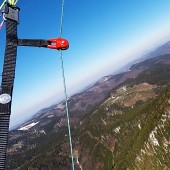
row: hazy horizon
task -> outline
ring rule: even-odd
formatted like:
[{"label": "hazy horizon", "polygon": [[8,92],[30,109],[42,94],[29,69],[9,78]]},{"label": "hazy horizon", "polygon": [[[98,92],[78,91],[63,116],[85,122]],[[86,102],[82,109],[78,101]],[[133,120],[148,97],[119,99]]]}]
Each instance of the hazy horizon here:
[{"label": "hazy horizon", "polygon": [[[114,72],[152,48],[157,45],[170,40],[170,24],[169,20],[170,12],[169,8],[170,1],[152,0],[148,1],[147,0],[139,1],[125,0],[115,1],[111,0],[103,1],[76,1],[65,1],[65,7],[63,27],[63,37],[69,40],[70,44],[70,48],[63,52],[67,88],[69,96],[84,88],[88,85],[104,76]],[[63,83],[61,73],[60,53],[54,50],[40,48],[18,47],[16,71],[13,95],[13,99],[10,126],[11,127],[34,114],[39,110],[57,101],[63,94]],[[21,8],[20,15],[20,22],[18,26],[18,38],[39,39],[46,39],[59,37],[61,6],[61,2],[53,0],[49,2],[39,0],[35,1],[31,0],[29,1],[19,1],[17,5]],[[5,26],[0,31],[0,55],[2,56],[0,59],[0,70],[2,71],[3,60],[5,45]]]},{"label": "hazy horizon", "polygon": [[[154,44],[154,46],[150,47],[151,49],[150,51],[148,48],[147,52],[143,51],[142,53],[141,51],[141,55],[134,57],[133,60],[130,61],[121,67],[105,75],[105,74],[101,75],[101,77],[99,73],[98,78],[95,79],[87,82],[88,83],[83,86],[78,86],[74,87],[74,90],[71,91],[70,89],[73,89],[72,87],[69,89],[68,90],[69,94],[68,95],[69,98],[75,94],[81,92],[85,91],[86,89],[91,87],[92,86],[98,81],[104,77],[106,76],[113,75],[114,75],[122,72],[126,70],[120,70],[124,68],[124,67],[137,59],[139,59],[145,55],[151,52],[156,48],[168,42],[169,40],[165,42],[165,41]],[[36,108],[30,109],[31,110],[27,113],[25,114],[28,116],[24,118],[26,119],[20,119],[19,121],[15,121],[14,125],[10,124],[10,130],[11,130],[21,125],[32,118],[33,116],[39,112],[44,109],[52,106],[61,102],[65,100],[64,97],[64,93],[61,92],[61,94],[59,94],[57,98],[55,94],[52,98],[48,99],[44,99],[46,100],[40,104],[41,105],[34,107]],[[87,80],[83,81],[86,82],[86,81]]]}]

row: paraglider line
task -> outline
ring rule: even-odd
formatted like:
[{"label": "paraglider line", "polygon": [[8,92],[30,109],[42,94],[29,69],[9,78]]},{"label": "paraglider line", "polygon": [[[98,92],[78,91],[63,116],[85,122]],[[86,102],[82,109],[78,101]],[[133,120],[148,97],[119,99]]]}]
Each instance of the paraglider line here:
[{"label": "paraglider line", "polygon": [[[64,68],[63,59],[62,50],[60,50],[61,54],[60,52],[61,67],[62,71],[63,83],[64,87],[65,99],[66,112],[67,116],[67,121],[68,127],[69,139],[70,149],[72,164],[72,170],[74,170],[74,165],[73,150],[72,137],[71,132],[70,121],[68,108],[68,104],[67,100],[68,101],[66,84],[65,77]],[[63,24],[64,8],[64,0],[62,0],[61,14],[60,23],[60,39],[62,36],[63,28]]]}]

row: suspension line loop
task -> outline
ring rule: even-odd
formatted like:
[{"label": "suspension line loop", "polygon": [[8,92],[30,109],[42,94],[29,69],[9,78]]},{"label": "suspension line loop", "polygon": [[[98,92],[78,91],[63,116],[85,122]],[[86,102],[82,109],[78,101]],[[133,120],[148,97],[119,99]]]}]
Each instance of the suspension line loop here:
[{"label": "suspension line loop", "polygon": [[3,26],[4,22],[4,21],[3,19],[0,25],[0,31]]},{"label": "suspension line loop", "polygon": [[2,9],[7,0],[4,0],[1,5],[0,7],[0,11]]},{"label": "suspension line loop", "polygon": [[15,6],[19,0],[16,0],[14,4]]}]

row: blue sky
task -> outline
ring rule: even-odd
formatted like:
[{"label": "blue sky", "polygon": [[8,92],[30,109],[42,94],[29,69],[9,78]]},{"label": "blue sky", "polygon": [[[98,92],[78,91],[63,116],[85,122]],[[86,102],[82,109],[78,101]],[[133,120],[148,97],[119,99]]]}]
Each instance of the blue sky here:
[{"label": "blue sky", "polygon": [[[170,0],[164,0],[89,0],[65,0],[65,7],[63,29],[63,36],[69,40],[71,46],[68,50],[63,52],[67,87],[70,95],[80,90],[101,77],[112,73],[138,56],[147,50],[157,45],[170,40]],[[63,95],[63,85],[61,73],[60,54],[58,51],[40,48],[18,47],[16,74],[13,97],[11,120],[11,127],[36,113],[40,109],[58,101]],[[20,14],[20,23],[18,26],[18,38],[43,39],[53,38],[59,36],[61,7],[61,0],[52,0],[48,1],[42,0],[19,0],[18,5],[21,9]],[[5,43],[5,26],[0,32],[0,71],[2,67]]]}]

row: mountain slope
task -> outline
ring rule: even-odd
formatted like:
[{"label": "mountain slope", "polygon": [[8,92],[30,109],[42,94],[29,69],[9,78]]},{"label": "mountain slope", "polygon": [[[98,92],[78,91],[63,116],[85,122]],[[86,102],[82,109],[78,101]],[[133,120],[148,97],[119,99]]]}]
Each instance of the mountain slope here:
[{"label": "mountain slope", "polygon": [[[150,101],[140,104],[136,104],[133,109],[126,107],[126,109],[120,107],[122,101],[115,101],[115,98],[111,97],[100,106],[91,116],[87,121],[88,122],[83,122],[81,126],[76,134],[78,136],[77,141],[79,141],[78,148],[79,155],[81,164],[84,169],[143,169],[159,169],[161,170],[170,168],[170,140],[169,136],[170,134],[169,130],[170,126],[170,111],[169,113],[170,106],[169,102],[170,94],[170,86],[168,88],[162,91],[162,93]],[[116,94],[120,99],[120,96],[126,98],[126,96],[120,94]],[[127,93],[131,93],[131,89],[127,89]],[[143,99],[144,94],[140,96]],[[90,166],[88,162],[92,162]]]},{"label": "mountain slope", "polygon": [[134,63],[139,63],[148,59],[156,57],[161,56],[168,54],[170,54],[170,41],[169,41],[164,44],[160,46],[153,48],[155,49],[149,50],[144,54],[137,59],[131,62],[125,66],[121,69],[119,70],[123,71],[127,71],[131,66],[132,65],[136,64]]},{"label": "mountain slope", "polygon": [[[69,106],[71,110],[71,120],[73,136],[74,155],[76,164],[76,169],[90,170],[119,169],[143,169],[147,167],[154,170],[155,166],[158,169],[169,169],[169,153],[170,141],[169,137],[170,111],[169,101],[170,89],[168,85],[170,82],[170,54],[157,57],[142,62],[132,66],[128,72],[107,76],[95,83],[92,87],[81,93],[75,95],[69,99]],[[57,169],[66,170],[71,168],[70,164],[67,126],[63,102],[49,109],[45,109],[31,120],[19,128],[19,130],[11,131],[9,137],[8,156],[6,169],[43,169]],[[59,109],[61,114],[57,114]],[[92,106],[87,107],[88,103]]]},{"label": "mountain slope", "polygon": [[144,56],[143,59],[146,59],[144,60],[151,58],[163,55],[168,54],[170,54],[170,41],[167,42],[161,46],[158,47],[154,50]]}]

